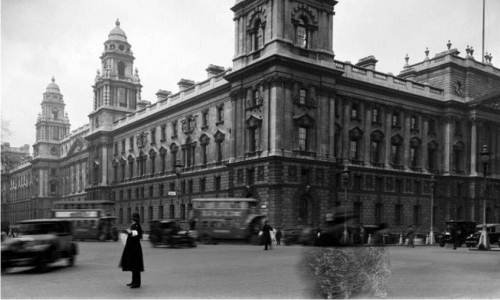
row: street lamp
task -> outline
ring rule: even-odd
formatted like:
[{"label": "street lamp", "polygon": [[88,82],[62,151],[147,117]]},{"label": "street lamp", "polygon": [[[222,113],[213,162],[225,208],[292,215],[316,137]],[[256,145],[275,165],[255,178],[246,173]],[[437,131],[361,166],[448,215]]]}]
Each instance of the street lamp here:
[{"label": "street lamp", "polygon": [[174,171],[176,175],[177,181],[176,187],[177,191],[176,195],[180,208],[180,201],[181,203],[180,196],[180,176],[182,171],[183,165],[180,161],[181,160],[176,160],[174,167]]},{"label": "street lamp", "polygon": [[344,190],[345,201],[344,210],[344,229],[342,237],[343,244],[347,244],[348,240],[347,219],[347,210],[348,196],[347,192],[348,188],[350,171],[349,171],[347,166],[345,166],[343,171],[341,173],[341,178]]},{"label": "street lamp", "polygon": [[430,245],[434,245],[435,241],[434,232],[434,204],[435,188],[436,180],[434,174],[432,174],[431,177],[430,181],[431,191],[431,198],[430,217],[430,224],[429,243]]},{"label": "street lamp", "polygon": [[486,218],[486,197],[487,183],[486,178],[488,162],[489,162],[490,156],[487,145],[483,145],[480,155],[483,166],[483,179],[484,183],[483,206],[483,224],[481,234],[478,245],[478,249],[483,250],[489,250],[490,248],[489,240],[487,231]]}]

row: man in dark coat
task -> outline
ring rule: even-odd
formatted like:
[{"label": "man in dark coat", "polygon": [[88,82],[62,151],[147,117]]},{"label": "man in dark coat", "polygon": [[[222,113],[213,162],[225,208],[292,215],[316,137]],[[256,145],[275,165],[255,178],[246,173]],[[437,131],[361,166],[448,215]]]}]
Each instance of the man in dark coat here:
[{"label": "man in dark coat", "polygon": [[262,234],[264,244],[265,246],[264,250],[268,250],[268,245],[270,249],[271,247],[271,233],[269,233],[273,230],[271,226],[269,225],[267,219],[262,229],[263,235]]},{"label": "man in dark coat", "polygon": [[134,213],[132,217],[133,222],[130,227],[127,231],[128,235],[124,249],[121,257],[120,266],[123,271],[132,271],[132,282],[126,285],[132,288],[139,288],[141,284],[141,277],[140,272],[144,272],[144,267],[142,250],[140,242],[142,238],[142,229],[140,225],[140,218],[138,213]]},{"label": "man in dark coat", "polygon": [[282,244],[279,242],[281,242],[282,234],[281,228],[278,228],[275,236],[276,237],[276,241],[278,246]]}]

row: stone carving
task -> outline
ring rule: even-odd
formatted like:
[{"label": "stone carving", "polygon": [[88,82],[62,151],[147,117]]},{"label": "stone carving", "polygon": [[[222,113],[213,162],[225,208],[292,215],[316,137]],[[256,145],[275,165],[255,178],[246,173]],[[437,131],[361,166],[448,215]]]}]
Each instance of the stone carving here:
[{"label": "stone carving", "polygon": [[317,25],[318,21],[317,18],[317,14],[316,10],[307,5],[303,3],[300,3],[293,9],[292,14],[292,23],[296,23],[300,22],[300,18],[305,17],[307,18],[311,25]]},{"label": "stone carving", "polygon": [[138,148],[144,148],[147,142],[147,137],[148,133],[147,132],[143,132],[139,134],[138,133],[136,140],[136,144]]},{"label": "stone carving", "polygon": [[458,96],[463,97],[464,95],[462,84],[460,81],[456,81],[455,85],[454,86],[455,94]]},{"label": "stone carving", "polygon": [[194,130],[196,127],[196,122],[197,116],[195,115],[190,115],[185,118],[186,119],[181,120],[181,127],[184,134],[191,134]]}]

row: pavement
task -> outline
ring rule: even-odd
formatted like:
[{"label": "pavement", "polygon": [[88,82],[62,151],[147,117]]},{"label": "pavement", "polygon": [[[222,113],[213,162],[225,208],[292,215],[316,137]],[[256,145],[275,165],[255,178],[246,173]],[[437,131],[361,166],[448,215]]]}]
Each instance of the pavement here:
[{"label": "pavement", "polygon": [[[152,248],[147,241],[143,241],[143,248],[146,270],[142,275],[143,286],[139,289],[130,289],[124,285],[131,279],[130,272],[122,272],[118,267],[123,245],[119,242],[79,242],[80,252],[75,267],[65,267],[62,261],[51,266],[47,272],[40,273],[31,268],[16,268],[1,276],[1,298],[48,298],[52,299],[71,298],[271,298],[306,298],[317,297],[309,279],[300,267],[301,256],[310,247],[294,246],[282,246],[269,251],[263,251],[262,247],[242,244],[199,245],[195,248]],[[392,274],[389,283],[389,298],[500,298],[500,255],[498,251],[471,251],[466,248],[417,247],[416,248],[400,247],[386,247],[390,257]]]}]

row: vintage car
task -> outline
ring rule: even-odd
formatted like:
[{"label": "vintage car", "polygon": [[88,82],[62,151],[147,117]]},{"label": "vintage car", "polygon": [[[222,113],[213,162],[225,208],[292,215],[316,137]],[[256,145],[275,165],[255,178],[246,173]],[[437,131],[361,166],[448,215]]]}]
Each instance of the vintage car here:
[{"label": "vintage car", "polygon": [[196,241],[196,231],[190,230],[188,224],[185,222],[173,219],[164,219],[162,220],[154,220],[150,222],[150,230],[149,237],[151,244],[155,247],[161,245],[166,245],[171,247],[182,246],[195,247],[197,246]]},{"label": "vintage car", "polygon": [[[497,244],[500,246],[500,224],[487,224],[486,223],[489,241],[490,245]],[[475,247],[478,245],[483,225],[484,224],[479,224],[475,227],[477,231],[471,234],[466,238],[465,243],[467,247],[472,248],[470,247]]]},{"label": "vintage car", "polygon": [[436,240],[442,248],[447,244],[453,244],[454,242],[453,238],[453,234],[455,234],[455,239],[456,246],[460,247],[461,245],[465,243],[467,237],[476,231],[476,222],[472,221],[465,221],[461,220],[457,221],[455,220],[451,220],[446,222],[446,227],[447,227],[446,231],[438,235]]},{"label": "vintage car", "polygon": [[78,252],[77,244],[73,240],[72,227],[70,222],[65,220],[49,219],[36,219],[23,221],[17,224],[18,234],[16,237],[6,239],[1,245],[1,262],[2,272],[5,272],[8,268],[22,266],[34,266],[42,270],[46,268],[47,264],[52,263],[60,259],[67,259],[68,266],[73,266],[75,262],[75,257]]}]

